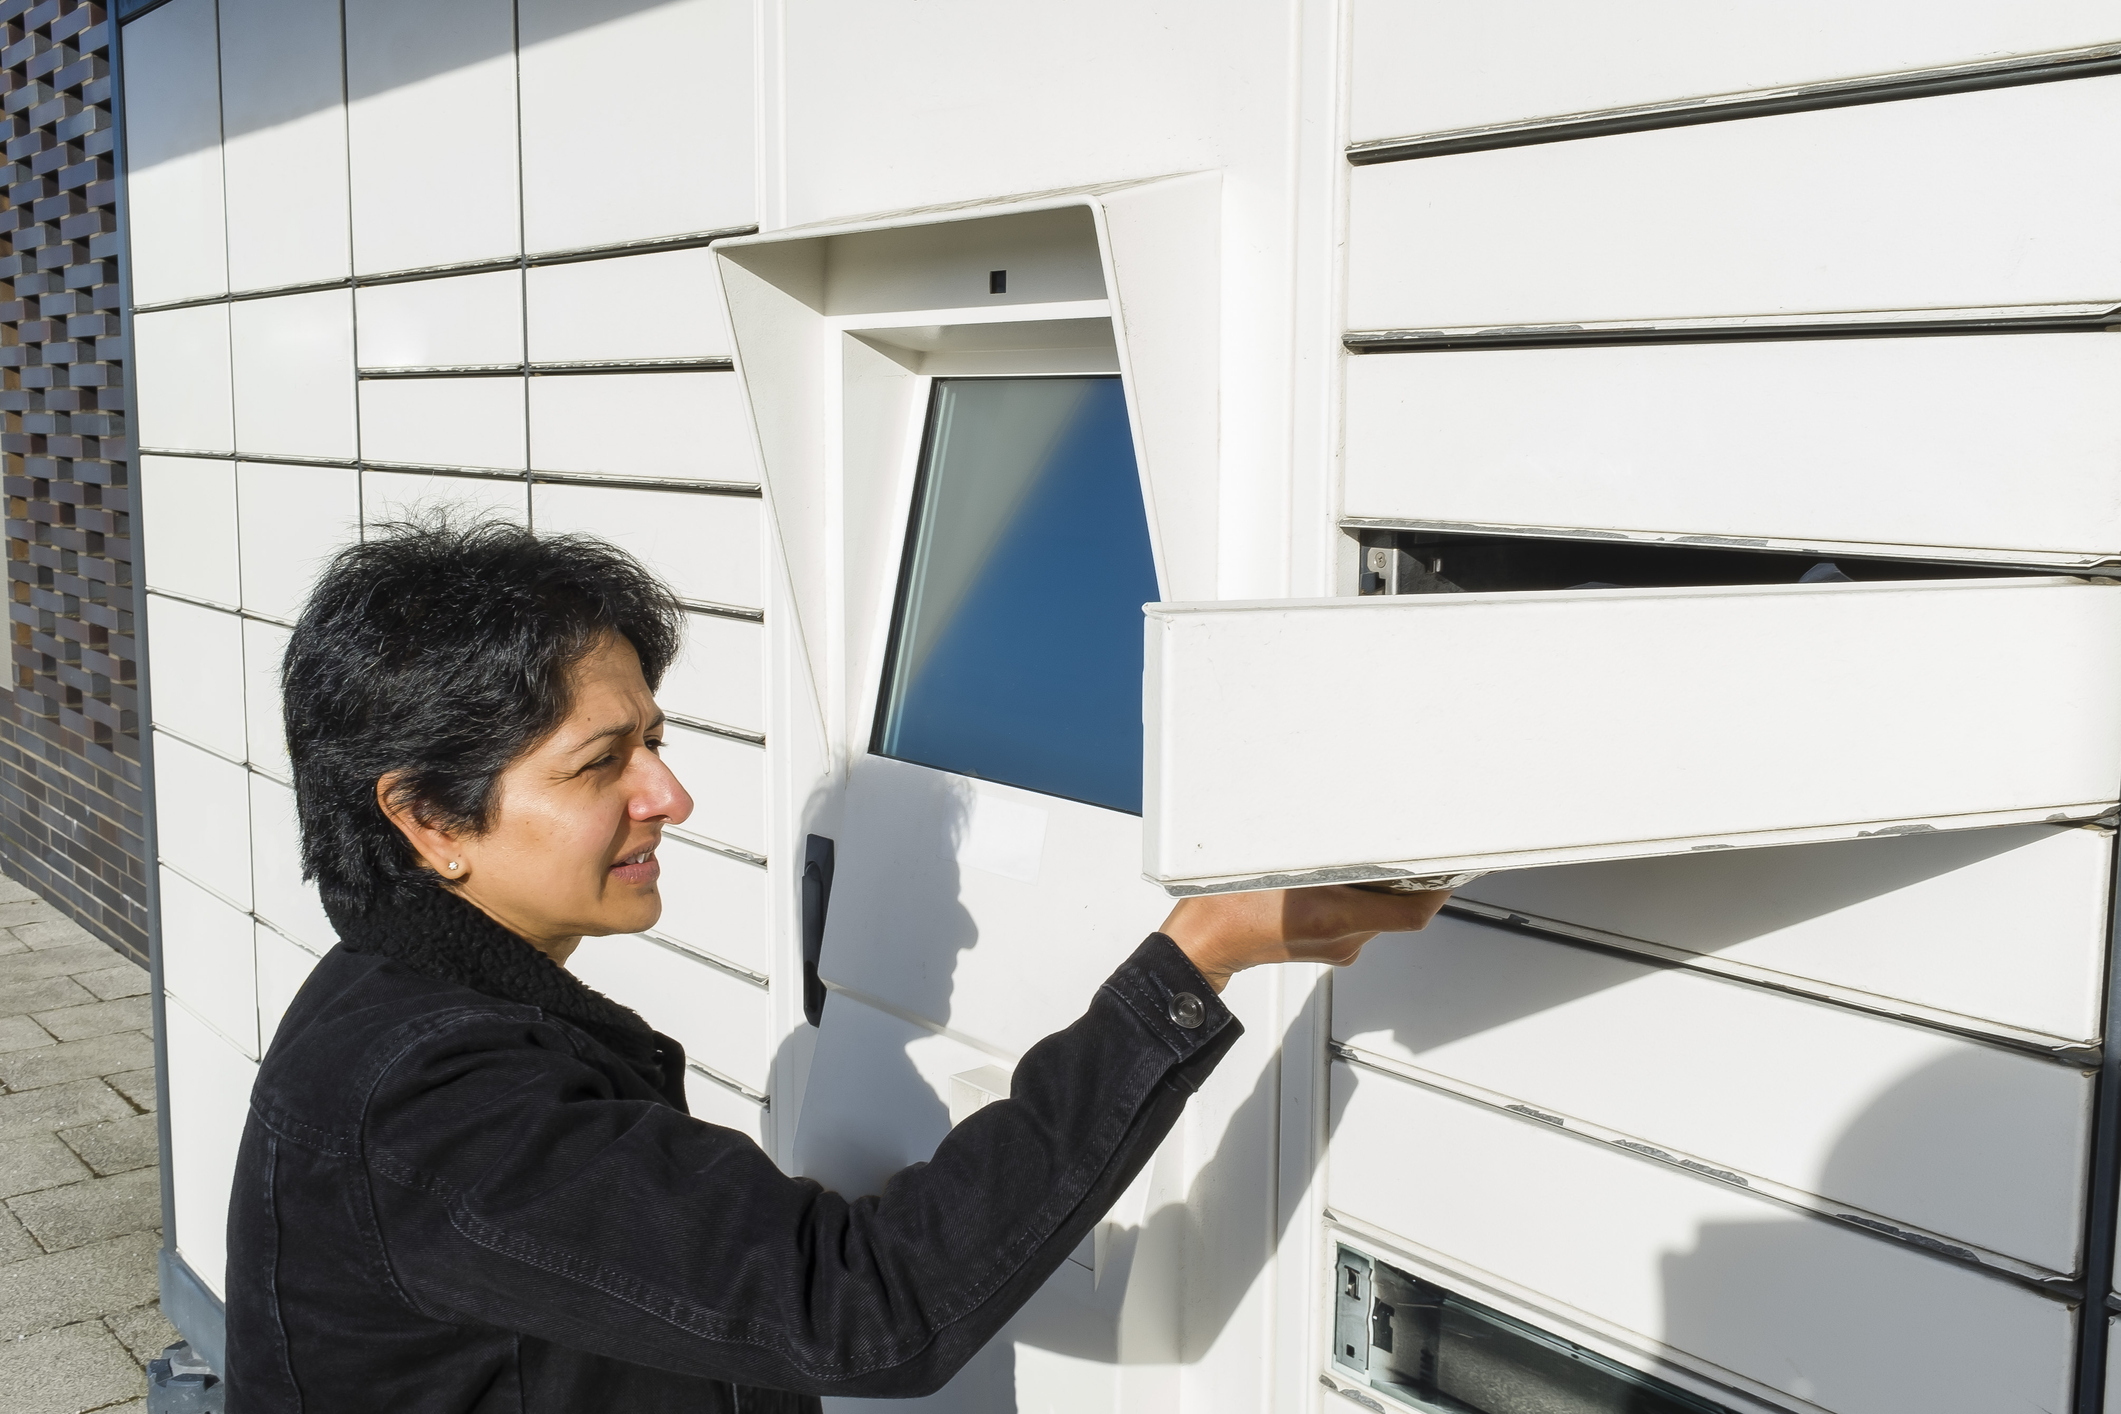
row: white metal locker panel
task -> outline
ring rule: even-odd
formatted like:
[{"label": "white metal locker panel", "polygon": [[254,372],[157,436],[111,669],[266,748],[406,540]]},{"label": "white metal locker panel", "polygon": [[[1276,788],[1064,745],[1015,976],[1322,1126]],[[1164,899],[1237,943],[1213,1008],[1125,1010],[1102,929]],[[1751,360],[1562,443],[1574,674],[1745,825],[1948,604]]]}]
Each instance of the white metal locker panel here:
[{"label": "white metal locker panel", "polygon": [[165,865],[159,869],[161,935],[165,992],[181,1001],[246,1056],[257,1056],[259,1041],[252,920],[250,916]]},{"label": "white metal locker panel", "polygon": [[2121,183],[2097,164],[2121,129],[2120,75],[1358,167],[1351,175],[1348,281],[1349,328],[1374,329],[2103,301],[2121,298],[2121,254],[2104,235],[2121,224]]},{"label": "white metal locker panel", "polygon": [[1492,873],[1462,887],[1459,898],[1754,968],[1801,986],[1807,980],[2081,1043],[2098,1037],[2113,837],[2093,828],[2032,825]]},{"label": "white metal locker panel", "polygon": [[684,652],[670,667],[657,694],[658,702],[668,711],[750,731],[763,731],[765,714],[764,677],[765,628],[758,622],[704,614],[687,614]]},{"label": "white metal locker panel", "polygon": [[155,731],[153,779],[158,818],[157,845],[161,859],[247,911],[252,899],[249,852],[241,843],[250,839],[248,773],[243,767],[191,745],[163,731]]},{"label": "white metal locker panel", "polygon": [[[749,0],[669,0],[646,6],[630,0],[522,0],[519,6],[526,238],[532,252],[577,247],[746,225],[754,214],[754,12]],[[624,81],[597,87],[597,121],[583,121],[583,79],[590,74],[624,75]]]},{"label": "white metal locker panel", "polygon": [[680,597],[747,608],[762,608],[764,592],[759,498],[751,496],[650,491],[540,483],[534,489],[535,524],[540,533],[579,531],[605,538],[635,554]]},{"label": "white metal locker panel", "polygon": [[[2110,706],[2121,670],[2121,591],[2066,578],[1436,595],[1150,606],[1145,669],[1145,868],[1161,884],[1229,887],[1270,876],[1420,874],[1858,836],[1923,824],[1960,826],[2090,817],[2109,807],[2121,782],[2121,741]],[[1979,645],[1981,672],[1967,672],[1969,646]]]},{"label": "white metal locker panel", "polygon": [[173,1193],[176,1220],[175,1245],[187,1264],[217,1295],[225,1298],[227,1212],[236,1156],[258,1067],[177,1001],[165,1011],[167,1069],[169,1085],[171,1146],[169,1182]]},{"label": "white metal locker panel", "polygon": [[229,288],[221,142],[222,123],[215,0],[175,0],[125,26],[125,111],[128,218],[134,250],[131,255],[132,299],[143,305],[223,293]]},{"label": "white metal locker panel", "polygon": [[139,314],[133,320],[138,402],[138,433],[142,449],[226,454],[235,446],[229,306],[217,304]]},{"label": "white metal locker panel", "polygon": [[252,619],[243,620],[246,733],[252,767],[291,781],[292,771],[286,748],[281,693],[280,671],[291,633],[286,628]]},{"label": "white metal locker panel", "polygon": [[733,350],[712,249],[702,248],[536,266],[525,274],[529,357],[538,363],[729,356]]},{"label": "white metal locker panel", "polygon": [[1523,1288],[1839,1414],[1992,1414],[2001,1409],[2062,1409],[2068,1392],[2073,1322],[2068,1308],[2013,1283],[1757,1199],[1732,1186],[1372,1072],[1335,1065],[1329,1199],[1332,1209]]},{"label": "white metal locker panel", "polygon": [[334,552],[360,538],[360,493],[358,473],[350,469],[248,462],[239,464],[237,474],[243,608],[289,621],[299,616],[313,582]]},{"label": "white metal locker panel", "polygon": [[2088,561],[2121,552],[2121,431],[2107,414],[2111,391],[2121,380],[2121,340],[2078,333],[1444,352],[1354,357],[1347,366],[1343,512],[1351,518],[1565,529],[1591,528],[1664,538],[1692,536],[1996,550]]},{"label": "white metal locker panel", "polygon": [[529,384],[530,453],[532,466],[538,471],[682,479],[757,484],[758,474],[741,384],[731,372],[709,372],[588,374],[534,377]]},{"label": "white metal locker panel", "polygon": [[1334,981],[1333,1036],[1346,1045],[1840,1204],[2066,1274],[2077,1266],[2080,1209],[2088,1156],[2090,1080],[2081,1070],[1927,1029],[1445,916],[1421,933],[1382,937]]},{"label": "white metal locker panel", "polygon": [[516,269],[359,288],[355,295],[360,334],[361,366],[374,369],[519,364],[523,361],[523,273]]},{"label": "white metal locker panel", "polygon": [[367,471],[362,473],[364,527],[442,508],[463,516],[500,518],[519,523],[529,522],[529,487],[523,479]]},{"label": "white metal locker panel", "polygon": [[268,1053],[287,1010],[320,958],[265,924],[254,924],[257,986],[258,1023],[261,1054]]},{"label": "white metal locker panel", "polygon": [[300,851],[300,826],[293,789],[253,772],[249,778],[252,828],[251,845],[255,915],[318,954],[329,950],[338,939],[322,904],[316,883],[302,879]]},{"label": "white metal locker panel", "polygon": [[[221,28],[222,132],[225,136],[229,280],[233,290],[256,290],[347,276],[350,272],[349,203],[340,8],[333,0],[218,0]],[[131,73],[133,29],[127,28],[127,73]]]},{"label": "white metal locker panel", "polygon": [[397,378],[365,381],[358,400],[362,454],[371,462],[521,471],[527,470],[524,383],[517,377],[481,377],[477,378]]},{"label": "white metal locker panel", "polygon": [[662,757],[694,800],[691,816],[680,828],[761,856],[766,853],[765,806],[765,750],[758,745],[672,724],[665,729]]},{"label": "white metal locker panel", "polygon": [[764,1144],[768,1109],[750,1098],[695,1072],[688,1072],[684,1082],[689,1111],[697,1119],[742,1133],[757,1143]]},{"label": "white metal locker panel", "polygon": [[145,556],[144,571],[148,587],[235,607],[241,603],[236,474],[232,462],[210,459],[145,456],[140,461],[142,513],[151,543],[142,545]]},{"label": "white metal locker panel", "polygon": [[146,603],[150,641],[163,648],[153,679],[153,718],[155,725],[176,732],[194,742],[240,762],[247,757],[242,701],[245,686],[241,620],[235,615],[151,593]]},{"label": "white metal locker panel", "polygon": [[1408,3],[1404,0],[1354,0],[1351,51],[1352,135],[1358,142],[1605,109],[1995,60],[2121,41],[2121,9],[2110,0],[2020,0],[2004,6],[1984,0],[1898,0],[1854,6],[1832,0],[1780,0],[1772,7],[1702,5],[1691,0],[1631,0],[1625,7],[1587,6],[1572,0],[1482,0],[1477,4]]},{"label": "white metal locker panel", "polygon": [[239,301],[229,306],[236,448],[241,453],[351,460],[356,454],[354,305],[349,291],[330,290],[305,294]]},{"label": "white metal locker panel", "polygon": [[344,7],[354,258],[357,273],[392,271],[517,254],[520,248],[515,18],[510,0],[458,0],[441,7],[424,0],[348,0]]},{"label": "white metal locker panel", "polygon": [[767,876],[765,869],[666,835],[656,853],[662,872],[659,886],[664,912],[652,931],[766,976],[773,971],[766,916]]},{"label": "white metal locker panel", "polygon": [[768,1089],[777,1040],[770,997],[766,989],[651,941],[631,935],[586,938],[569,961],[568,968],[589,985],[639,1012],[650,1025],[680,1042],[688,1058],[763,1093]]}]

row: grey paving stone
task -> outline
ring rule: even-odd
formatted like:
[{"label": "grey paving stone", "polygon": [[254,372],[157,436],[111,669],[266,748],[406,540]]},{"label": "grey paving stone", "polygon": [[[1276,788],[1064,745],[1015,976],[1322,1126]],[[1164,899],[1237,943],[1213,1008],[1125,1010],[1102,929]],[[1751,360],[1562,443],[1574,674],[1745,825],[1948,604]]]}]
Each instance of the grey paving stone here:
[{"label": "grey paving stone", "polygon": [[31,1236],[4,1206],[0,1204],[0,1265],[40,1254],[42,1250]]},{"label": "grey paving stone", "polygon": [[31,922],[9,926],[6,931],[33,950],[47,950],[78,945],[87,942],[101,942],[95,936],[69,918],[54,914],[54,916]]},{"label": "grey paving stone", "polygon": [[132,1104],[142,1110],[151,1112],[157,1109],[155,1073],[151,1068],[102,1077],[105,1082]]},{"label": "grey paving stone", "polygon": [[151,1001],[146,995],[98,1002],[35,1014],[33,1019],[59,1041],[83,1040],[119,1031],[150,1031],[152,1026]]},{"label": "grey paving stone", "polygon": [[172,1325],[164,1318],[156,1302],[132,1310],[104,1316],[104,1323],[130,1351],[134,1359],[142,1366],[182,1338]]},{"label": "grey paving stone", "polygon": [[[0,1017],[0,1053],[4,1053],[49,1045],[56,1039],[29,1015]],[[105,1004],[91,1003],[97,1006]]]},{"label": "grey paving stone", "polygon": [[[76,974],[75,979],[98,997],[107,1000],[148,994],[151,980],[147,971],[130,962],[124,962],[114,966]],[[106,947],[105,956],[112,955]],[[38,956],[42,954],[31,953],[27,956]]]},{"label": "grey paving stone", "polygon": [[0,1081],[12,1091],[20,1092],[67,1081],[137,1069],[154,1064],[151,1039],[135,1030],[57,1044],[53,1046],[0,1055]]},{"label": "grey paving stone", "polygon": [[[99,1000],[96,995],[65,974],[14,981],[0,980],[0,1016],[24,1015],[40,1011],[92,1003]],[[18,959],[0,958],[0,965]]]},{"label": "grey paving stone", "polygon": [[144,986],[145,971],[126,961],[104,944],[91,940],[64,947],[20,952],[0,959],[0,986],[49,977],[105,970],[121,967],[141,974]]},{"label": "grey paving stone", "polygon": [[158,1162],[157,1119],[152,1112],[92,1125],[59,1131],[58,1137],[99,1175],[116,1174],[154,1165]]},{"label": "grey paving stone", "polygon": [[55,1135],[31,1133],[11,1138],[0,1150],[0,1198],[8,1198],[89,1178],[90,1170],[70,1146]]},{"label": "grey paving stone", "polygon": [[148,1233],[136,1233],[57,1253],[34,1257],[0,1267],[0,1343],[73,1322],[134,1309],[156,1298],[155,1256],[160,1238]]},{"label": "grey paving stone", "polygon": [[152,1164],[113,1176],[98,1177],[9,1199],[6,1206],[45,1250],[55,1252],[134,1232],[159,1232],[161,1219],[159,1169]]},{"label": "grey paving stone", "polygon": [[10,934],[0,932],[0,956],[27,951],[29,950],[28,945]]},{"label": "grey paving stone", "polygon": [[49,1133],[58,1129],[129,1117],[135,1113],[134,1107],[99,1078],[88,1078],[0,1097],[0,1140],[9,1140],[21,1134]]},{"label": "grey paving stone", "polygon": [[10,1414],[75,1414],[106,1409],[130,1397],[144,1397],[146,1386],[144,1373],[121,1342],[99,1321],[86,1320],[0,1344],[0,1390],[5,1390]]},{"label": "grey paving stone", "polygon": [[25,897],[0,898],[0,928],[9,928],[48,920],[62,916],[57,909],[39,896],[33,893]]},{"label": "grey paving stone", "polygon": [[0,874],[0,902],[15,902],[23,899],[41,897],[27,885]]}]

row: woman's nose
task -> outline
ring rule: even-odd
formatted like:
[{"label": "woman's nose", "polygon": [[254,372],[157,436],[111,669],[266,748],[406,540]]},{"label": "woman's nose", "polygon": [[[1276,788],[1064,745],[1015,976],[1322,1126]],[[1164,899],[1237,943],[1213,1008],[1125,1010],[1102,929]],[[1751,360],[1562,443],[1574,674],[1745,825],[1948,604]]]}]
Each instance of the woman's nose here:
[{"label": "woman's nose", "polygon": [[636,760],[642,764],[642,774],[630,801],[630,815],[637,820],[663,819],[672,824],[682,824],[693,810],[693,800],[667,764],[654,752],[643,749],[636,753]]}]

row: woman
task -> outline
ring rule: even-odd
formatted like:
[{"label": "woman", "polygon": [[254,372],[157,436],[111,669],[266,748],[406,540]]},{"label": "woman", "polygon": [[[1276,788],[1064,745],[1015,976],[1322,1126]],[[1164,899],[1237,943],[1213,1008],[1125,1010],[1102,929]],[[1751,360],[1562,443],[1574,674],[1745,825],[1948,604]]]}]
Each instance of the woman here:
[{"label": "woman", "polygon": [[313,593],[284,659],[284,708],[306,863],[340,938],[291,1005],[257,1076],[230,1211],[227,1324],[230,1414],[419,1414],[815,1410],[817,1394],[912,1395],[936,1390],[1039,1288],[1134,1177],[1241,1028],[1215,996],[1236,970],[1272,960],[1348,961],[1375,932],[1422,927],[1442,900],[1334,889],[1187,900],[1101,987],[1078,1022],[1032,1047],[1015,1070],[1011,1099],[983,1108],[877,1195],[849,1199],[782,1174],[750,1139],[686,1115],[681,1048],[563,970],[583,937],[641,931],[659,918],[656,849],[663,826],[685,821],[692,801],[657,755],[663,728],[652,694],[681,641],[670,594],[622,552],[590,539],[438,525],[399,528],[339,554]]}]

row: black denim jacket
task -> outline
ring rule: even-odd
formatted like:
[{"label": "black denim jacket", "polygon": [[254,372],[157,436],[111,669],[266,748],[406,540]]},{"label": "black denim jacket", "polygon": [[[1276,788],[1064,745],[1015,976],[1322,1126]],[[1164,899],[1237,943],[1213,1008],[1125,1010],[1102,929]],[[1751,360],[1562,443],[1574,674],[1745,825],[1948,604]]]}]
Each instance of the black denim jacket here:
[{"label": "black denim jacket", "polygon": [[1015,1070],[1012,1094],[957,1125],[928,1162],[902,1170],[876,1195],[851,1200],[782,1173],[749,1138],[686,1115],[681,1049],[462,902],[439,891],[358,917],[335,917],[342,943],[321,961],[288,1012],[260,1070],[238,1159],[228,1223],[228,1414],[463,1414],[601,1411],[766,1414],[817,1409],[816,1395],[909,1396],[937,1390],[1020,1308],[1126,1188],[1241,1029],[1172,942],[1154,934],[1099,988],[1082,1019],[1031,1048]]}]

